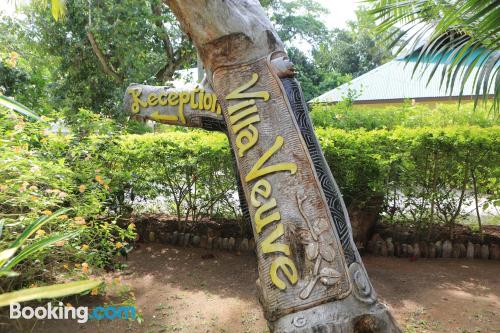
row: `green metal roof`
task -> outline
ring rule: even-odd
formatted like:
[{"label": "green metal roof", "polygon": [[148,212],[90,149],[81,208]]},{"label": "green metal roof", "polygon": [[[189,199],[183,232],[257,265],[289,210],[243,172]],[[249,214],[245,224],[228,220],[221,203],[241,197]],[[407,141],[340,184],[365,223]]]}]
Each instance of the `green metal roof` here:
[{"label": "green metal roof", "polygon": [[[448,97],[454,97],[458,98],[460,92],[461,84],[456,84],[451,92],[446,90],[445,82],[441,88],[441,74],[446,65],[439,63],[434,77],[427,83],[429,79],[429,75],[438,61],[435,59],[425,59],[413,74],[418,56],[418,52],[415,52],[411,55],[404,58],[397,58],[370,71],[354,79],[350,82],[342,85],[319,96],[311,100],[310,103],[335,103],[339,102],[349,94],[349,89],[356,92],[355,102],[379,102],[409,99],[436,99]],[[474,69],[471,75],[464,86],[463,96],[469,96],[474,94],[473,87],[473,80],[477,69]],[[489,92],[493,94],[494,87],[492,86]],[[457,82],[461,82],[459,77]]]}]

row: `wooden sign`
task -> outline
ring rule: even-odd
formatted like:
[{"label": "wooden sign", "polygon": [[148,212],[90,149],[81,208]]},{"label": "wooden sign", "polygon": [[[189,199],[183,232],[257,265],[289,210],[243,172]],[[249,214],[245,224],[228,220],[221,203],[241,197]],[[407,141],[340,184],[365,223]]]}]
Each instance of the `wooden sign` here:
[{"label": "wooden sign", "polygon": [[221,107],[217,101],[217,97],[213,92],[200,87],[189,91],[160,86],[156,86],[133,84],[127,88],[124,99],[124,107],[127,112],[148,119],[163,123],[191,127],[198,127],[203,128],[213,124],[223,124],[223,117],[221,113]]},{"label": "wooden sign", "polygon": [[251,63],[236,66],[218,67],[213,74],[214,89],[218,95],[227,124],[230,140],[236,153],[238,167],[256,238],[261,291],[267,319],[273,320],[289,313],[333,300],[342,299],[351,293],[351,285],[343,251],[337,234],[332,226],[332,217],[309,153],[280,80],[271,66],[270,56]]}]

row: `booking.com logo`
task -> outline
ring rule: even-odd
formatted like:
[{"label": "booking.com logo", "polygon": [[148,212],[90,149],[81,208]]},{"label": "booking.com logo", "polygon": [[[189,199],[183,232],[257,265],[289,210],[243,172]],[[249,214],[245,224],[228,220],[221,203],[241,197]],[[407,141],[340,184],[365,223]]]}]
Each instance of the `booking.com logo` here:
[{"label": "booking.com logo", "polygon": [[89,308],[85,306],[74,307],[70,306],[64,306],[62,302],[59,302],[59,304],[55,306],[48,302],[45,306],[39,306],[35,308],[28,306],[22,306],[18,303],[10,303],[9,319],[17,319],[21,318],[26,319],[32,319],[33,317],[37,319],[76,319],[80,323],[85,323],[89,320],[99,320],[106,319],[110,320],[119,319],[136,319],[136,308],[133,306],[97,306],[89,312]]}]

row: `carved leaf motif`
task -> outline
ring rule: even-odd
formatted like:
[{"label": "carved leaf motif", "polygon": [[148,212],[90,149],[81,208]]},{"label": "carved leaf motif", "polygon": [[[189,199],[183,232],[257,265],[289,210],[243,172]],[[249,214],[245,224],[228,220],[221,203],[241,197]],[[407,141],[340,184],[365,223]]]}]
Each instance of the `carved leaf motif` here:
[{"label": "carved leaf motif", "polygon": [[328,267],[325,267],[321,269],[320,275],[322,276],[320,280],[324,285],[326,285],[330,286],[334,284],[338,281],[341,276],[339,272],[332,268]]},{"label": "carved leaf motif", "polygon": [[328,262],[332,262],[334,260],[335,254],[335,253],[332,247],[328,244],[322,242],[320,247],[319,250],[320,253],[322,258],[323,259]]},{"label": "carved leaf motif", "polygon": [[300,228],[297,233],[302,244],[306,245],[311,243],[315,241],[314,240],[310,231],[306,229]]},{"label": "carved leaf motif", "polygon": [[314,223],[312,227],[314,230],[315,234],[319,236],[324,233],[329,231],[329,227],[327,222],[326,220],[321,218],[322,219],[317,220],[316,223]]},{"label": "carved leaf motif", "polygon": [[319,253],[319,247],[317,242],[311,242],[305,246],[305,252],[308,259],[312,261],[312,260],[316,259]]}]

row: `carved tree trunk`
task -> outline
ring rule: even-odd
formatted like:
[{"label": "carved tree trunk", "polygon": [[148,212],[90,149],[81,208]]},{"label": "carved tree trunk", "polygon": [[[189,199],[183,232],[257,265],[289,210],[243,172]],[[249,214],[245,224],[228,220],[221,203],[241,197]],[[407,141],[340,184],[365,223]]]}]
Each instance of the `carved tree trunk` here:
[{"label": "carved tree trunk", "polygon": [[[193,41],[205,66],[209,83],[218,97],[230,142],[235,154],[242,187],[248,207],[257,246],[259,277],[257,283],[263,308],[271,330],[277,332],[401,332],[385,306],[378,301],[353,241],[348,216],[341,196],[315,137],[299,83],[293,77],[293,70],[286,58],[283,45],[257,0],[164,0],[177,17],[183,30]],[[186,94],[176,96],[186,109],[179,108],[179,114],[166,118],[157,113],[150,117],[168,122],[203,127],[204,117],[193,111]],[[140,88],[131,91],[132,99],[140,107]],[[212,114],[208,118],[218,119],[217,106],[206,105]],[[158,93],[151,98],[151,106],[158,102]],[[168,104],[168,93],[164,92],[163,101]]]}]

